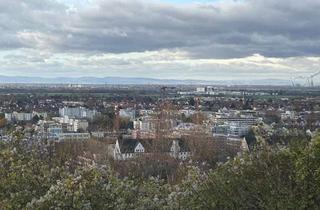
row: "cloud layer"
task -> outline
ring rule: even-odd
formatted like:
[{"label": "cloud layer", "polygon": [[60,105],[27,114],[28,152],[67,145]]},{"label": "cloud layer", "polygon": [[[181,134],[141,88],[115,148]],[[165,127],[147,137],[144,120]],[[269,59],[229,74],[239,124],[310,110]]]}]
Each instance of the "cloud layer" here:
[{"label": "cloud layer", "polygon": [[31,76],[43,71],[47,76],[67,75],[71,76],[72,72],[78,76],[92,75],[105,76],[120,76],[125,74],[139,77],[144,76],[164,78],[189,78],[224,79],[241,78],[249,74],[253,78],[289,78],[291,74],[309,74],[319,69],[320,39],[320,1],[316,0],[297,1],[293,0],[242,0],[234,1],[228,0],[209,3],[199,3],[177,4],[158,1],[134,0],[92,0],[80,6],[72,6],[65,1],[45,0],[9,0],[11,1],[0,1],[0,63],[2,74],[18,75],[28,69]]}]

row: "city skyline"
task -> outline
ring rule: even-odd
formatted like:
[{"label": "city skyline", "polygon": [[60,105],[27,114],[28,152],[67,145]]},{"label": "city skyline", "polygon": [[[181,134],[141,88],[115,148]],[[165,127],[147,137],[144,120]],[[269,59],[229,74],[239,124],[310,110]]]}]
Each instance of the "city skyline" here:
[{"label": "city skyline", "polygon": [[[280,1],[244,0],[240,1],[222,0],[209,1],[169,0],[156,1],[134,0],[127,1],[121,0],[84,0],[80,1],[68,0],[23,0],[19,1],[0,1],[1,18],[0,29],[2,36],[0,40],[0,75],[8,76],[53,77],[130,77],[166,79],[231,80],[289,79],[298,76],[308,76],[320,70],[319,19],[320,1],[309,0],[301,2],[290,0]],[[315,83],[319,83],[319,79],[315,79]]]}]

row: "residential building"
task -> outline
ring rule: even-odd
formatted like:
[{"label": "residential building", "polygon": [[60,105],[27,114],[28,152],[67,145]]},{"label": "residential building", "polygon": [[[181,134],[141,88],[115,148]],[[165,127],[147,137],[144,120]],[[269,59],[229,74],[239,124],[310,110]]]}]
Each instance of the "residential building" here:
[{"label": "residential building", "polygon": [[129,118],[130,120],[134,120],[136,116],[136,111],[132,108],[128,108],[126,109],[120,109],[119,112],[119,116],[122,118]]},{"label": "residential building", "polygon": [[185,140],[181,139],[173,140],[168,140],[168,144],[164,144],[164,150],[160,151],[155,151],[155,148],[153,144],[154,140],[150,139],[120,139],[116,141],[115,147],[114,145],[112,155],[115,160],[125,160],[134,158],[138,157],[142,155],[149,155],[155,152],[162,152],[174,158],[181,160],[185,160],[191,156],[191,152]]},{"label": "residential building", "polygon": [[78,107],[64,107],[59,109],[59,115],[62,117],[68,116],[70,118],[83,118],[92,119],[100,114],[100,113],[95,110],[90,110],[85,108],[85,107],[80,106]]},{"label": "residential building", "polygon": [[90,134],[88,133],[60,133],[58,136],[59,141],[68,140],[73,140],[78,141],[89,140],[90,138]]},{"label": "residential building", "polygon": [[14,112],[10,113],[5,113],[5,117],[8,122],[17,121],[31,121],[34,115],[32,114],[34,113],[25,113]]}]

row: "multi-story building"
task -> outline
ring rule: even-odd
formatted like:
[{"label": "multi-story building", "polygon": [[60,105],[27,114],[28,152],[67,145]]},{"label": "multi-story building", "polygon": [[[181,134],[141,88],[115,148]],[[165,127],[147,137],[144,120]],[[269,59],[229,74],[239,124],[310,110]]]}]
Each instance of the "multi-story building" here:
[{"label": "multi-story building", "polygon": [[11,113],[5,113],[5,117],[8,122],[17,121],[31,121],[32,119],[35,115],[34,113],[24,113],[15,112]]},{"label": "multi-story building", "polygon": [[134,120],[136,116],[136,112],[135,110],[131,108],[126,108],[128,109],[120,109],[119,114],[120,117],[123,118],[129,118],[130,120]]},{"label": "multi-story building", "polygon": [[215,119],[217,124],[232,123],[242,125],[252,126],[257,124],[258,120],[256,117],[250,116],[217,116]]},{"label": "multi-story building", "polygon": [[77,131],[81,130],[83,131],[87,131],[89,124],[87,120],[75,119],[73,122],[73,131],[77,132]]},{"label": "multi-story building", "polygon": [[64,130],[70,132],[76,132],[80,130],[83,131],[87,131],[89,124],[89,122],[85,119],[78,119],[70,118],[67,116],[63,116],[65,117],[54,117],[53,120],[63,125]]},{"label": "multi-story building", "polygon": [[89,140],[90,138],[90,134],[88,133],[62,133],[58,135],[58,139],[59,141],[68,140],[73,140],[78,141]]},{"label": "multi-story building", "polygon": [[240,137],[245,136],[248,132],[250,128],[250,127],[245,125],[245,126],[239,124],[229,123],[230,124],[217,125],[212,128],[213,136],[222,136],[220,135],[229,136],[235,136]]},{"label": "multi-story building", "polygon": [[70,118],[83,118],[92,119],[100,114],[95,110],[91,110],[87,109],[84,107],[78,106],[80,107],[64,107],[59,109],[59,115],[62,117],[68,116]]},{"label": "multi-story building", "polygon": [[147,131],[151,131],[156,129],[157,121],[157,120],[150,117],[143,117],[145,118],[141,118],[137,120],[133,121],[133,125],[135,130]]},{"label": "multi-story building", "polygon": [[212,132],[214,136],[219,136],[223,135],[228,136],[234,136],[241,137],[247,134],[250,128],[250,127],[255,125],[259,122],[258,118],[254,116],[256,112],[250,111],[243,111],[231,110],[223,109],[216,113],[216,117],[214,119],[214,125],[212,129]]},{"label": "multi-story building", "polygon": [[48,127],[47,132],[50,133],[57,134],[61,134],[63,132],[62,127],[62,125],[60,124],[49,124]]}]

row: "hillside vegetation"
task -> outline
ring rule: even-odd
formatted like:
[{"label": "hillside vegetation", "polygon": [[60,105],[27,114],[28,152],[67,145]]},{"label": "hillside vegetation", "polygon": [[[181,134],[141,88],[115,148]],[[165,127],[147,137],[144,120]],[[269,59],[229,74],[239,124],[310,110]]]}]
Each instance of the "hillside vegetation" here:
[{"label": "hillside vegetation", "polygon": [[103,166],[79,164],[73,160],[68,161],[62,164],[54,159],[56,157],[48,152],[40,152],[35,148],[27,150],[24,144],[18,137],[15,141],[0,144],[0,209],[320,209],[320,137],[315,137],[311,142],[303,139],[290,142],[288,146],[275,146],[261,145],[249,154],[230,160],[214,169],[207,171],[203,171],[194,166],[184,166],[179,170],[185,170],[184,176],[176,183],[169,183],[156,177],[142,178],[120,178],[115,171],[108,166]]}]

